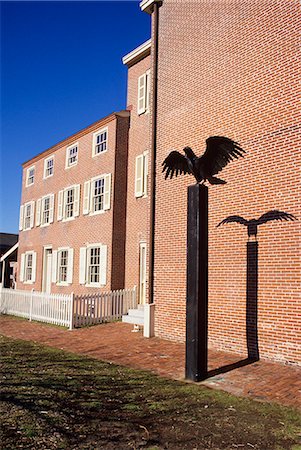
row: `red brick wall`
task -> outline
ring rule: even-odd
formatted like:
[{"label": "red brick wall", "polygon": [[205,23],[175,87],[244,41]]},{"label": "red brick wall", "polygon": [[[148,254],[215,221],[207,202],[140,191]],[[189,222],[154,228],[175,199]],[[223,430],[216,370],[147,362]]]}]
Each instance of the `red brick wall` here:
[{"label": "red brick wall", "polygon": [[223,135],[238,141],[247,152],[246,157],[230,164],[220,176],[228,182],[225,186],[213,186],[209,189],[209,340],[212,347],[246,354],[246,253],[247,229],[237,224],[230,224],[216,229],[216,224],[229,215],[238,214],[248,219],[256,218],[273,208],[297,215],[299,222],[270,222],[259,227],[258,241],[259,245],[258,328],[260,357],[291,362],[300,362],[300,228],[301,222],[300,199],[300,113],[297,103],[299,94],[298,37],[300,32],[299,7],[297,1],[223,1],[177,2],[166,0],[160,9],[158,95],[158,156],[157,169],[155,267],[156,335],[175,340],[185,340],[186,229],[186,187],[195,181],[188,176],[166,181],[161,174],[161,163],[171,149],[180,149],[189,144],[199,155],[204,151],[205,139],[212,135]]},{"label": "red brick wall", "polygon": [[[47,227],[35,227],[35,221],[33,229],[20,232],[18,257],[20,266],[20,255],[26,251],[32,250],[37,252],[37,259],[36,282],[32,284],[23,284],[18,280],[18,288],[41,290],[42,286],[43,247],[51,244],[54,251],[59,247],[67,246],[74,249],[73,274],[73,284],[68,286],[58,286],[52,282],[52,292],[70,293],[68,292],[82,293],[93,292],[97,288],[87,287],[79,284],[79,248],[94,243],[100,243],[108,245],[107,264],[107,285],[102,289],[107,290],[111,289],[111,279],[114,286],[119,286],[123,281],[123,274],[119,273],[123,266],[123,259],[122,242],[119,249],[112,232],[114,201],[121,215],[121,220],[118,227],[116,227],[117,237],[125,234],[121,228],[124,224],[123,209],[124,195],[115,200],[114,191],[116,175],[115,169],[119,171],[120,180],[125,191],[125,177],[127,149],[126,132],[130,118],[111,116],[109,122],[105,119],[87,129],[84,134],[79,133],[80,137],[69,139],[55,147],[53,152],[46,152],[47,156],[55,154],[54,175],[47,179],[43,180],[44,154],[25,164],[23,170],[22,197],[21,204],[32,200],[36,200],[44,195],[51,193],[55,193],[54,212],[54,222]],[[82,214],[83,202],[83,183],[93,177],[106,173],[112,173],[111,202],[111,209],[101,214],[91,216]],[[73,220],[64,222],[57,220],[58,191],[74,184],[81,184],[80,201],[80,215]],[[108,151],[92,158],[92,137],[94,132],[104,127],[108,127]],[[66,146],[79,141],[78,165],[65,170]],[[25,187],[26,169],[35,164],[35,180],[33,186]],[[114,248],[114,254],[116,274],[112,272],[112,248]],[[119,167],[119,162],[114,162],[117,154],[124,163],[124,168]]]},{"label": "red brick wall", "polygon": [[135,198],[135,166],[136,156],[146,151],[149,151],[150,121],[150,113],[144,113],[138,117],[137,110],[138,78],[150,68],[150,56],[149,55],[128,69],[128,83],[127,104],[131,109],[131,117],[129,135],[128,170],[127,203],[126,245],[125,284],[129,288],[139,284],[139,246],[140,242],[147,242],[148,249],[148,233],[149,211],[149,195],[144,198]]}]

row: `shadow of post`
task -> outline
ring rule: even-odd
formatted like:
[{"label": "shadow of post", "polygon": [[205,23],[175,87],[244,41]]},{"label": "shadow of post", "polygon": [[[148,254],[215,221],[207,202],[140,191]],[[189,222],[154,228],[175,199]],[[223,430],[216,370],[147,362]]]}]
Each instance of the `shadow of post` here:
[{"label": "shadow of post", "polygon": [[247,269],[246,292],[246,333],[248,357],[249,360],[255,361],[259,360],[258,333],[258,241],[249,241],[247,244]]}]

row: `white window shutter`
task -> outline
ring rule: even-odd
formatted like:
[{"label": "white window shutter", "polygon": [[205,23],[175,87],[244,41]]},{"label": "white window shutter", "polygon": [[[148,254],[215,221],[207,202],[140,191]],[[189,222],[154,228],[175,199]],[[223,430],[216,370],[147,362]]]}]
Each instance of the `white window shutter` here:
[{"label": "white window shutter", "polygon": [[58,251],[56,250],[55,249],[52,253],[52,283],[56,283],[57,281],[57,269]]},{"label": "white window shutter", "polygon": [[63,216],[63,203],[64,191],[62,190],[58,192],[58,207],[57,216],[57,220],[62,220]]},{"label": "white window shutter", "polygon": [[30,224],[30,228],[33,228],[34,224],[34,220],[35,206],[35,201],[32,201],[31,204],[31,209]]},{"label": "white window shutter", "polygon": [[111,190],[111,174],[106,174],[104,180],[104,210],[109,210],[110,208]]},{"label": "white window shutter", "polygon": [[32,275],[31,279],[32,283],[35,283],[36,279],[36,266],[37,254],[36,252],[32,252]]},{"label": "white window shutter", "polygon": [[145,154],[144,152],[144,157],[143,174],[143,194],[146,195],[147,195],[148,183],[148,152],[146,152]]},{"label": "white window shutter", "polygon": [[145,109],[148,110],[149,110],[150,104],[150,79],[151,81],[150,75],[150,71],[147,71],[146,74],[146,87],[145,104]]},{"label": "white window shutter", "polygon": [[76,185],[74,189],[74,217],[75,217],[79,216],[80,202],[80,185]]},{"label": "white window shutter", "polygon": [[72,284],[73,278],[73,262],[74,252],[73,248],[69,248],[68,251],[68,258],[67,275],[67,282],[68,284]]},{"label": "white window shutter", "polygon": [[54,219],[54,194],[51,194],[50,197],[50,202],[49,219],[49,223],[53,223]]},{"label": "white window shutter", "polygon": [[23,282],[24,281],[25,265],[25,254],[23,254],[25,253],[21,254],[21,257],[19,270],[20,272],[19,271],[19,276],[20,282]]},{"label": "white window shutter", "polygon": [[36,205],[36,226],[39,226],[41,222],[41,199],[38,199]]},{"label": "white window shutter", "polygon": [[88,181],[84,183],[84,187],[83,202],[83,213],[84,215],[89,214],[90,210],[90,191],[91,183],[92,182]]},{"label": "white window shutter", "polygon": [[138,97],[137,110],[138,114],[141,114],[145,112],[146,100],[146,74],[144,74],[138,78]]},{"label": "white window shutter", "polygon": [[20,207],[19,227],[20,232],[23,228],[24,216],[24,207],[22,204]]},{"label": "white window shutter", "polygon": [[143,194],[143,162],[144,158],[143,153],[142,155],[138,155],[136,158],[135,175],[135,196],[137,197],[141,197]]},{"label": "white window shutter", "polygon": [[86,247],[81,247],[80,250],[79,269],[79,283],[81,284],[85,284],[86,282],[86,257],[87,251]]},{"label": "white window shutter", "polygon": [[107,266],[107,245],[101,245],[100,254],[100,284],[103,286],[107,285],[106,284]]}]

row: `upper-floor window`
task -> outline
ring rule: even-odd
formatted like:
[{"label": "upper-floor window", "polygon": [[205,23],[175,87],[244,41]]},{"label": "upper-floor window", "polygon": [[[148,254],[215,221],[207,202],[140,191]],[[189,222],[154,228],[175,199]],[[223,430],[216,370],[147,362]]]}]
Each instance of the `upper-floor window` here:
[{"label": "upper-floor window", "polygon": [[58,211],[57,220],[69,220],[79,216],[79,212],[80,190],[80,185],[75,185],[64,189],[58,193]]},{"label": "upper-floor window", "polygon": [[138,92],[137,109],[138,115],[142,114],[149,111],[150,99],[150,71],[148,70],[147,72],[142,75],[138,78]]},{"label": "upper-floor window", "polygon": [[34,224],[34,207],[35,203],[36,202],[33,201],[26,203],[20,207],[20,215],[19,226],[19,230],[27,230],[32,228]]},{"label": "upper-floor window", "polygon": [[93,178],[89,181],[85,182],[84,187],[83,212],[83,214],[95,214],[100,213],[106,210],[110,209],[111,185],[111,174],[105,174]]},{"label": "upper-floor window", "polygon": [[71,167],[77,164],[78,160],[78,144],[74,144],[71,146],[67,147],[66,152],[66,168]]},{"label": "upper-floor window", "polygon": [[26,186],[30,186],[30,185],[34,184],[34,180],[35,168],[33,165],[32,167],[28,168],[26,174]]},{"label": "upper-floor window", "polygon": [[47,178],[53,175],[54,171],[54,156],[48,157],[50,158],[45,159],[44,164],[44,178]]},{"label": "upper-floor window", "polygon": [[135,175],[135,197],[143,197],[147,196],[148,174],[148,152],[144,152],[143,154],[139,155],[136,158]]},{"label": "upper-floor window", "polygon": [[36,226],[46,226],[53,222],[54,210],[54,194],[49,194],[37,200],[36,207]]},{"label": "upper-floor window", "polygon": [[93,134],[93,147],[92,156],[95,156],[101,153],[103,153],[107,151],[108,147],[108,130],[109,129],[105,128]]}]

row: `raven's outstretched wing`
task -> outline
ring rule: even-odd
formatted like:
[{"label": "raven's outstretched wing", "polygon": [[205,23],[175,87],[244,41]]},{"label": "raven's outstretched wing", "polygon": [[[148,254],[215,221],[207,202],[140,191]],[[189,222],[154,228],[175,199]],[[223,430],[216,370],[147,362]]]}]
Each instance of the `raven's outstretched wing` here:
[{"label": "raven's outstretched wing", "polygon": [[269,221],[275,220],[286,221],[293,221],[298,219],[293,215],[285,212],[284,212],[277,210],[272,210],[264,214],[257,220],[257,224],[260,225]]},{"label": "raven's outstretched wing", "polygon": [[204,167],[206,175],[212,176],[216,174],[222,170],[229,162],[236,158],[236,159],[246,153],[236,142],[226,137],[218,136],[209,137],[206,141],[206,150],[202,157],[199,159],[199,163]]},{"label": "raven's outstretched wing", "polygon": [[246,226],[248,225],[248,221],[242,217],[237,215],[232,215],[234,216],[229,216],[221,221],[217,226],[218,228],[221,225],[228,223],[235,222]]},{"label": "raven's outstretched wing", "polygon": [[184,174],[191,173],[190,169],[189,169],[186,157],[181,154],[177,151],[172,151],[166,158],[163,162],[162,165],[163,167],[162,172],[166,171],[165,175],[165,179],[169,177],[172,178],[174,174],[176,175],[184,173]]}]

